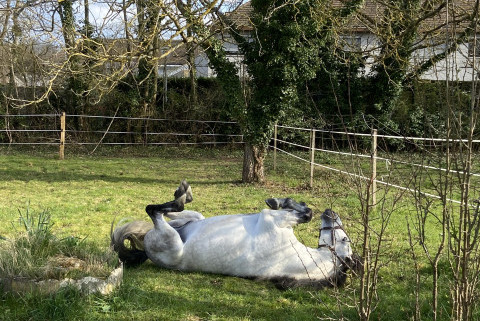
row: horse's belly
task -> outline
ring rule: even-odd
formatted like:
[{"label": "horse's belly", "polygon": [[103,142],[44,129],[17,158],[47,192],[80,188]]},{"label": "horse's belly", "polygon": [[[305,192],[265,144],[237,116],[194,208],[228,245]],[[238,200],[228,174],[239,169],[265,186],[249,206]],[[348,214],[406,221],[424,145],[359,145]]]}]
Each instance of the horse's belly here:
[{"label": "horse's belly", "polygon": [[288,277],[298,279],[324,279],[332,272],[333,266],[328,258],[321,260],[309,255],[304,255],[301,259],[298,252],[289,245],[279,245],[270,247],[258,248],[258,244],[251,247],[257,247],[256,251],[249,251],[242,247],[236,248],[231,248],[228,245],[216,251],[202,251],[198,249],[187,249],[185,253],[182,270],[191,271],[198,271],[236,276],[268,279],[282,277]]},{"label": "horse's belly", "polygon": [[202,254],[197,252],[196,255],[191,256],[183,262],[182,269],[188,271],[200,271],[204,272],[246,277],[258,275],[257,274],[251,263],[254,262],[248,254],[242,253],[236,253],[234,254],[230,253],[223,255],[220,253],[211,254],[211,253]]},{"label": "horse's belly", "polygon": [[255,272],[254,262],[258,262],[255,253],[251,249],[255,247],[253,240],[247,236],[243,237],[237,234],[236,236],[228,240],[218,240],[214,238],[202,238],[202,242],[196,242],[192,240],[186,243],[184,247],[184,253],[182,265],[182,270],[195,271],[199,271],[240,276],[253,276]]},{"label": "horse's belly", "polygon": [[180,269],[190,271],[199,271],[248,277],[257,276],[260,270],[264,270],[269,260],[258,259],[264,257],[267,252],[265,248],[272,246],[272,238],[278,238],[277,232],[273,234],[265,233],[257,233],[256,226],[258,219],[258,215],[247,215],[245,216],[230,216],[222,218],[218,218],[219,222],[215,222],[215,224],[202,224],[203,222],[190,226],[190,230],[186,231],[188,236],[184,245],[184,253],[182,263]]},{"label": "horse's belly", "polygon": [[207,224],[208,220],[193,222],[187,226],[185,232],[186,236],[183,251],[182,260],[178,268],[185,271],[197,271],[245,277],[263,278],[288,277],[299,279],[323,279],[331,272],[332,266],[326,266],[324,262],[332,262],[326,257],[318,260],[318,253],[309,253],[305,245],[299,243],[291,230],[283,229],[278,229],[267,231],[257,229],[259,215],[218,217],[215,224]]},{"label": "horse's belly", "polygon": [[[192,239],[184,245],[184,255],[181,269],[189,271],[197,271],[246,277],[256,277],[267,278],[281,276],[287,274],[291,274],[292,271],[286,272],[285,269],[292,270],[289,265],[298,266],[302,266],[292,261],[298,260],[298,255],[292,251],[291,244],[284,242],[279,242],[278,234],[275,238],[267,234],[259,236],[253,237],[247,233],[241,233],[241,231],[236,231],[236,233],[232,233],[228,239],[217,239],[214,237],[202,237],[200,242],[196,242]],[[304,273],[303,269],[298,272],[298,268],[296,272]]]}]

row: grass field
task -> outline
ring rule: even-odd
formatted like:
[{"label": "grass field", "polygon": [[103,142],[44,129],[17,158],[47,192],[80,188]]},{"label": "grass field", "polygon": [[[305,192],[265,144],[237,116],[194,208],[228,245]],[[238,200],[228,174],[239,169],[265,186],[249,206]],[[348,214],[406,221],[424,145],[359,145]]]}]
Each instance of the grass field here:
[{"label": "grass field", "polygon": [[[358,239],[361,231],[358,195],[350,181],[330,172],[317,169],[314,189],[308,188],[309,174],[308,163],[295,163],[280,154],[278,170],[273,173],[271,155],[267,159],[266,167],[268,180],[265,185],[246,185],[241,183],[242,151],[229,149],[168,148],[144,149],[112,149],[90,156],[80,153],[67,154],[67,158],[60,162],[54,152],[0,150],[0,236],[11,238],[19,232],[18,215],[28,207],[31,212],[48,210],[54,223],[53,231],[61,237],[74,236],[87,239],[99,246],[108,247],[110,226],[113,220],[128,217],[148,220],[144,207],[149,204],[170,201],[179,182],[186,178],[193,188],[194,200],[187,208],[201,212],[207,217],[216,215],[255,212],[265,208],[264,199],[271,197],[290,197],[307,203],[317,215],[311,223],[299,226],[296,230],[298,237],[309,246],[315,247],[319,224],[318,216],[326,208],[332,208],[339,213],[352,239]],[[82,296],[72,289],[66,289],[54,295],[29,294],[21,296],[6,294],[0,295],[0,320],[276,320],[357,319],[355,301],[359,281],[351,278],[344,288],[315,291],[311,289],[296,289],[281,291],[268,282],[257,282],[231,277],[164,270],[148,262],[141,266],[125,270],[123,285],[111,295],[105,297],[97,295]],[[383,265],[377,290],[378,303],[372,318],[386,320],[405,320],[413,317],[415,277],[406,236],[405,218],[410,210],[407,202],[394,212],[385,239],[386,248],[381,252]],[[426,264],[422,265],[424,286],[420,296],[423,317],[428,320],[430,307],[429,268]],[[446,274],[441,293],[442,319],[447,319],[449,314],[448,279]],[[429,233],[437,234],[432,226]]]}]

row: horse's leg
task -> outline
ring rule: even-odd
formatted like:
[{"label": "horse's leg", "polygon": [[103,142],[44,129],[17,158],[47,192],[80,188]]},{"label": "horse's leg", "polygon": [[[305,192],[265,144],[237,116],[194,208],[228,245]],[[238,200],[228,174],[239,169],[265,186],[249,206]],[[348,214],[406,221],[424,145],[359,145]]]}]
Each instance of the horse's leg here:
[{"label": "horse's leg", "polygon": [[270,215],[274,220],[276,226],[281,228],[288,227],[292,227],[298,224],[310,222],[313,216],[311,209],[307,207],[304,202],[298,203],[293,200],[289,198],[272,198],[266,200],[267,205],[274,210],[266,210],[261,212],[265,215]]},{"label": "horse's leg", "polygon": [[299,212],[303,212],[309,210],[305,203],[303,202],[298,203],[292,199],[290,198],[270,198],[265,200],[266,204],[271,208],[275,210],[277,210],[282,208],[284,209],[295,210]]},{"label": "horse's leg", "polygon": [[165,213],[165,216],[171,219],[171,220],[184,219],[189,219],[193,221],[200,220],[204,219],[205,217],[200,213],[195,211],[185,210],[181,212],[173,212]]},{"label": "horse's leg", "polygon": [[174,193],[175,200],[178,200],[184,203],[188,203],[193,201],[192,189],[185,179],[180,184],[180,185],[176,190]]},{"label": "horse's leg", "polygon": [[196,221],[205,219],[204,218],[204,217],[201,213],[193,211],[184,211],[180,212],[176,212],[166,213],[165,216],[171,219],[168,223],[171,226],[175,228],[182,226],[190,222]]},{"label": "horse's leg", "polygon": [[183,242],[180,236],[176,230],[166,222],[162,213],[156,213],[150,216],[154,224],[154,228],[145,235],[144,244],[145,251],[152,262],[160,266],[171,268],[178,268],[183,255]]},{"label": "horse's leg", "polygon": [[183,211],[184,207],[184,204],[180,203],[179,203],[175,200],[173,201],[168,202],[161,204],[155,204],[147,205],[146,209],[145,209],[147,213],[150,216],[154,214],[155,213],[163,213],[165,214],[171,212],[179,212]]},{"label": "horse's leg", "polygon": [[150,216],[157,212],[165,214],[171,212],[180,212],[184,210],[185,204],[190,202],[193,200],[192,191],[190,186],[185,180],[180,183],[180,186],[176,190],[174,194],[175,200],[161,204],[156,205],[152,204],[146,207],[146,211]]}]

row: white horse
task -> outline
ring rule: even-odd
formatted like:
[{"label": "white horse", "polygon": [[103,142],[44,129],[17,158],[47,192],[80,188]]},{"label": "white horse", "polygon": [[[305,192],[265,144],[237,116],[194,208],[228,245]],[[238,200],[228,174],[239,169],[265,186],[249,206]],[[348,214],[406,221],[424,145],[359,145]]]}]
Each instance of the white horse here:
[{"label": "white horse", "polygon": [[[147,205],[146,210],[153,222],[153,228],[150,224],[136,221],[117,228],[112,234],[112,244],[119,253],[119,258],[129,263],[143,262],[147,257],[158,266],[185,271],[197,271],[249,278],[273,280],[281,288],[303,285],[321,286],[326,285],[342,285],[346,278],[346,271],[350,268],[358,267],[358,258],[353,254],[348,237],[337,214],[328,209],[321,215],[322,223],[318,248],[310,248],[299,242],[293,232],[293,226],[312,220],[312,211],[303,203],[297,203],[289,198],[277,198],[267,199],[266,203],[270,208],[255,214],[222,215],[205,219],[202,214],[192,211],[183,211],[184,204],[193,200],[190,186],[184,180],[175,193],[176,200],[160,205]],[[128,248],[124,243],[127,239],[131,242]],[[171,219],[166,222],[165,217]]]}]

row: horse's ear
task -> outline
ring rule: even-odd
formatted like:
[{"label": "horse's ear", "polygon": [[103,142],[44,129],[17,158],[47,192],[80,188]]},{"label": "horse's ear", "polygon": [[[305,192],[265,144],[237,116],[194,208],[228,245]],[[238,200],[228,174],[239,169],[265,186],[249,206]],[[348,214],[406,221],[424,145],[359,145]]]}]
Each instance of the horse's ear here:
[{"label": "horse's ear", "polygon": [[277,210],[280,208],[280,203],[278,199],[276,198],[270,198],[265,200],[266,204],[272,209]]}]

